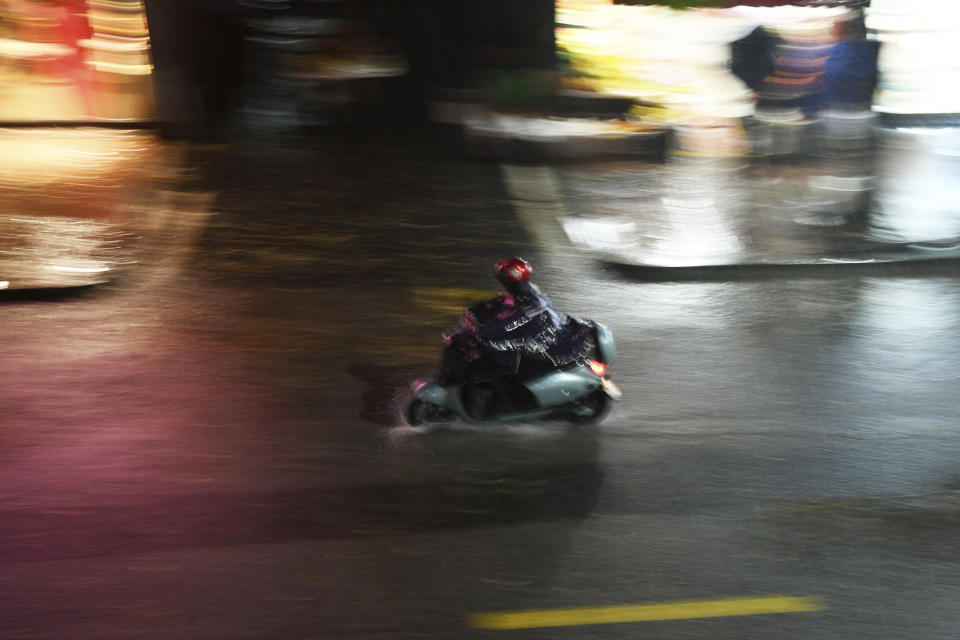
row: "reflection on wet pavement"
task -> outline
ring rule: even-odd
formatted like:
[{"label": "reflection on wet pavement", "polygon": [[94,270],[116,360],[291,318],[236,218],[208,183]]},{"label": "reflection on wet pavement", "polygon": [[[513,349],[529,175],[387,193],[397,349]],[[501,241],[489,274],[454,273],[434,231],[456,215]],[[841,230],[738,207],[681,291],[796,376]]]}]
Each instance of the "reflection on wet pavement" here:
[{"label": "reflection on wet pavement", "polygon": [[115,271],[136,260],[134,247],[157,210],[158,191],[178,182],[176,146],[162,143],[151,132],[87,128],[51,129],[0,129],[0,281],[2,288],[73,287],[110,281]]},{"label": "reflection on wet pavement", "polygon": [[[553,199],[561,209],[561,222],[574,245],[617,263],[669,267],[739,264],[807,264],[837,259],[890,260],[927,258],[928,254],[903,252],[924,243],[952,250],[960,237],[956,159],[949,151],[955,144],[955,129],[883,130],[876,150],[812,157],[802,161],[776,161],[772,159],[734,160],[675,158],[667,163],[602,161],[555,166],[557,191],[541,193],[540,199]],[[531,168],[513,166],[504,168],[524,181]]]},{"label": "reflection on wet pavement", "polygon": [[456,274],[482,274],[475,286],[487,286],[488,266],[503,253],[519,252],[525,240],[500,186],[496,166],[448,161],[422,138],[412,142],[402,133],[374,138],[361,145],[351,137],[333,137],[320,143],[264,149],[254,146],[233,148],[228,155],[216,150],[196,150],[194,157],[205,177],[204,188],[220,192],[216,207],[222,213],[212,219],[201,248],[203,265],[245,278],[257,277],[283,287],[312,287],[319,283],[338,283],[346,285],[373,274],[390,284],[424,287],[449,287]]},{"label": "reflection on wet pavement", "polygon": [[871,214],[870,234],[877,241],[911,243],[945,243],[952,246],[960,242],[960,129],[932,128],[928,129],[892,130],[884,132],[883,145],[879,158],[878,192],[875,206]]}]

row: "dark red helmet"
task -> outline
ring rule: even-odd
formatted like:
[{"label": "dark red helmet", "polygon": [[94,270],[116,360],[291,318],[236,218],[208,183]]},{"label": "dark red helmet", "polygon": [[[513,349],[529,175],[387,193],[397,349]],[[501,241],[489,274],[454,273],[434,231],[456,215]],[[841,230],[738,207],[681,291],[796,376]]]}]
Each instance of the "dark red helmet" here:
[{"label": "dark red helmet", "polygon": [[526,283],[531,279],[532,273],[532,267],[528,262],[518,257],[513,257],[495,263],[495,273],[498,280],[506,286]]}]

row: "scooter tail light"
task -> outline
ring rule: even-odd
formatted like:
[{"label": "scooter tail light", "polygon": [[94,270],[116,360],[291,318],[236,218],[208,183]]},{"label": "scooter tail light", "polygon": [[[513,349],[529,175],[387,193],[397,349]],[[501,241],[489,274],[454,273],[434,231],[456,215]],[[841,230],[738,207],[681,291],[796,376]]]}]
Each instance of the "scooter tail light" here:
[{"label": "scooter tail light", "polygon": [[600,377],[605,377],[608,367],[605,363],[593,360],[589,360],[588,364],[590,368],[593,373]]}]

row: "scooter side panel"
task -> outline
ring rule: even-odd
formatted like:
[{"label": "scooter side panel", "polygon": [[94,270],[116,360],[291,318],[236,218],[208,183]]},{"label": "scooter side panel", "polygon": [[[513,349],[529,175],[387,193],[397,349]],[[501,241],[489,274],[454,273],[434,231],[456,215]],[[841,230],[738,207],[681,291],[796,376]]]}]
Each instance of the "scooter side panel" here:
[{"label": "scooter side panel", "polygon": [[600,387],[601,383],[600,379],[587,369],[576,369],[569,371],[559,371],[526,383],[526,385],[542,407],[556,407],[573,401]]},{"label": "scooter side panel", "polygon": [[456,387],[452,388],[441,386],[435,382],[427,382],[415,390],[416,397],[423,401],[450,409],[462,418],[470,422],[479,423],[513,422],[531,420],[547,417],[552,411],[553,407],[497,415],[484,419],[478,419],[468,415],[461,400],[461,389]]},{"label": "scooter side panel", "polygon": [[416,389],[415,393],[416,397],[426,402],[440,406],[447,407],[451,396],[448,389],[434,382],[426,382]]},{"label": "scooter side panel", "polygon": [[501,415],[484,422],[495,422],[504,423],[523,422],[537,420],[545,418],[552,414],[553,408],[544,409],[525,411]]}]

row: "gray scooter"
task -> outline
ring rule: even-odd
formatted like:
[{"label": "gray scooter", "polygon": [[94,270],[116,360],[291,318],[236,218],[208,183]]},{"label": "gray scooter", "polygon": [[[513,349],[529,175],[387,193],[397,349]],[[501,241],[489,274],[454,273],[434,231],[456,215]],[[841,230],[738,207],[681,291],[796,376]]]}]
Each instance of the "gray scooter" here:
[{"label": "gray scooter", "polygon": [[508,423],[560,418],[575,423],[587,423],[599,421],[607,412],[611,401],[618,402],[623,393],[608,375],[608,369],[617,356],[612,331],[601,323],[591,322],[595,332],[594,349],[583,358],[562,367],[555,367],[548,361],[522,359],[517,375],[509,377],[511,402],[505,407],[478,400],[482,396],[489,398],[493,391],[481,384],[470,383],[460,386],[443,386],[435,381],[418,380],[413,384],[414,398],[405,411],[409,425],[440,425],[460,420],[470,423]]}]

